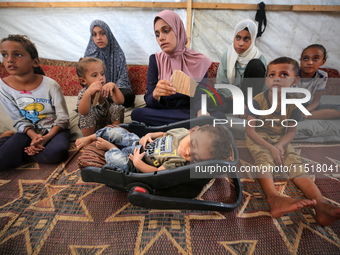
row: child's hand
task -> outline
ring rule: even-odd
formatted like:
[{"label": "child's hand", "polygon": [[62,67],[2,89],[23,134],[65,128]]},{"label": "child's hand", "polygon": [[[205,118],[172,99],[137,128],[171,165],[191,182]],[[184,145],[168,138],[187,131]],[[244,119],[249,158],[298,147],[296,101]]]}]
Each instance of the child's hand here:
[{"label": "child's hand", "polygon": [[32,139],[31,144],[31,146],[40,147],[42,147],[43,149],[44,139],[43,135],[39,134],[38,134]]},{"label": "child's hand", "polygon": [[45,149],[44,144],[44,139],[42,135],[40,134],[39,134],[33,138],[31,142],[30,146],[25,148],[25,152],[29,155],[31,156],[37,154],[44,149]]},{"label": "child's hand", "polygon": [[270,151],[275,163],[277,164],[275,165],[282,165],[284,158],[284,149],[283,152],[280,150],[282,149],[280,149],[275,146],[274,145]]},{"label": "child's hand", "polygon": [[40,151],[41,150],[36,150],[38,149],[33,146],[28,146],[30,147],[25,147],[24,151],[27,155],[32,156],[39,153]]},{"label": "child's hand", "polygon": [[135,166],[137,162],[141,161],[144,156],[146,152],[140,153],[140,147],[136,147],[134,150],[134,154],[130,154],[129,157],[129,158],[133,163]]},{"label": "child's hand", "polygon": [[92,95],[93,95],[98,91],[102,91],[103,86],[102,85],[100,81],[95,81],[97,82],[92,83],[88,88],[87,90],[89,94],[90,93]]},{"label": "child's hand", "polygon": [[111,96],[112,98],[115,89],[117,88],[116,84],[112,83],[114,82],[110,82],[108,83],[104,85],[103,85],[102,89],[102,93],[103,97],[109,98],[107,97]]},{"label": "child's hand", "polygon": [[145,147],[148,142],[153,143],[154,141],[152,138],[150,133],[147,134],[140,139],[139,144],[143,146],[145,149]]},{"label": "child's hand", "polygon": [[278,144],[275,144],[274,147],[276,148],[281,152],[282,156],[284,155],[285,151],[282,145]]}]

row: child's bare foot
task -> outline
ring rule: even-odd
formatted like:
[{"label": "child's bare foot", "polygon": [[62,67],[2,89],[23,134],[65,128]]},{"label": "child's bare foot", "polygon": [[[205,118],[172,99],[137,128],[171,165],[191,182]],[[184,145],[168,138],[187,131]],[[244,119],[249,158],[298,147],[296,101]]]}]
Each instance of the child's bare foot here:
[{"label": "child's bare foot", "polygon": [[316,205],[316,201],[313,199],[314,200],[304,199],[295,199],[288,197],[278,196],[276,196],[269,200],[268,198],[268,203],[270,207],[270,211],[271,215],[275,218],[279,218],[280,217],[285,213],[294,211],[314,206]]},{"label": "child's bare foot", "polygon": [[79,149],[87,145],[96,140],[95,134],[93,135],[87,136],[80,138],[77,139],[75,143],[78,149]]},{"label": "child's bare foot", "polygon": [[14,135],[14,132],[12,131],[8,131],[4,132],[1,136],[0,134],[0,138],[6,137],[10,137]]},{"label": "child's bare foot", "polygon": [[100,137],[98,137],[97,140],[96,145],[97,149],[98,149],[102,150],[107,151],[113,148],[118,148],[115,145],[104,139]]},{"label": "child's bare foot", "polygon": [[316,207],[315,205],[316,216],[318,223],[323,226],[327,226],[338,220],[340,220],[340,207],[327,203],[323,201],[324,202],[317,202]]}]

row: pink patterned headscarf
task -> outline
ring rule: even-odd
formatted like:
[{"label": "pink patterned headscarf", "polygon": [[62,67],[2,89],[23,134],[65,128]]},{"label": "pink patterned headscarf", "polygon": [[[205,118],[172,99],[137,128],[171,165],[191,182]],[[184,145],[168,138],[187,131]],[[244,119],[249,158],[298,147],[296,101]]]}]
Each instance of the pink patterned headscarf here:
[{"label": "pink patterned headscarf", "polygon": [[157,17],[162,19],[171,27],[174,32],[177,39],[177,44],[174,50],[170,55],[162,51],[155,54],[158,68],[159,72],[158,79],[165,79],[169,81],[173,71],[178,70],[182,71],[192,78],[198,78],[202,79],[206,73],[212,62],[211,60],[206,57],[202,54],[195,51],[187,48],[186,45],[188,41],[185,29],[182,21],[178,15],[174,12],[170,10],[164,10],[157,15],[154,20],[154,25]]}]

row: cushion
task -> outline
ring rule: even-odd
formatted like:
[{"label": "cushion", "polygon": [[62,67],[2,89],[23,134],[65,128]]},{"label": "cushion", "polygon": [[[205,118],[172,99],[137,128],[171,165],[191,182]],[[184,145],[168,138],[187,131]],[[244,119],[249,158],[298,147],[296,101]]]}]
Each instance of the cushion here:
[{"label": "cushion", "polygon": [[[340,119],[322,120],[308,120],[308,119],[298,123],[297,134],[295,138],[294,137],[294,142],[310,142],[317,143],[336,142],[340,142]],[[321,100],[320,99],[321,104],[339,104],[340,97],[336,95],[322,95]]]},{"label": "cushion", "polygon": [[0,78],[6,77],[10,75],[9,74],[6,69],[2,63],[0,63]]},{"label": "cushion", "polygon": [[8,115],[6,111],[3,107],[1,103],[0,106],[0,111],[1,115],[0,122],[0,134],[4,133],[6,131],[11,131],[16,132],[16,130],[13,126],[13,122],[9,115]]},{"label": "cushion", "polygon": [[208,71],[208,78],[216,78],[219,65],[219,62],[212,62],[211,66],[209,67],[207,73]]},{"label": "cushion", "polygon": [[295,138],[294,137],[294,142],[306,142],[315,143],[340,142],[340,120],[336,119],[330,120],[305,120],[298,123],[297,134]]},{"label": "cushion", "polygon": [[76,67],[76,66],[78,62],[74,61],[57,60],[53,59],[39,58],[40,62],[40,65],[53,65],[57,66],[72,67]]},{"label": "cushion", "polygon": [[67,96],[77,96],[82,87],[79,83],[78,80],[75,67],[64,66],[46,65],[41,65],[45,73],[45,75],[53,79],[58,83],[61,88],[64,95]]},{"label": "cushion", "polygon": [[327,72],[328,76],[328,78],[326,88],[323,92],[323,95],[340,95],[340,75],[338,71],[338,70],[330,68],[320,68],[320,70]]},{"label": "cushion", "polygon": [[65,99],[69,115],[70,127],[70,132],[71,134],[70,141],[74,141],[79,138],[82,137],[82,133],[78,125],[79,119],[76,109],[77,96],[65,96]]},{"label": "cushion", "polygon": [[127,66],[129,79],[131,84],[131,88],[134,94],[137,95],[145,94],[146,90],[147,82],[147,74],[148,66],[146,65],[129,65]]},{"label": "cushion", "polygon": [[131,115],[132,111],[136,108],[141,108],[146,106],[146,104],[144,100],[144,95],[136,95],[135,101],[134,104],[135,102],[133,109],[132,107],[128,108],[125,109],[124,118],[124,123],[130,123],[132,119],[131,120]]},{"label": "cushion", "polygon": [[82,169],[89,166],[97,167],[101,168],[102,166],[106,164],[105,157],[105,151],[97,149],[96,146],[96,142],[92,142],[92,143],[85,147],[83,150],[82,154],[78,157],[77,161],[78,165],[79,168]]}]

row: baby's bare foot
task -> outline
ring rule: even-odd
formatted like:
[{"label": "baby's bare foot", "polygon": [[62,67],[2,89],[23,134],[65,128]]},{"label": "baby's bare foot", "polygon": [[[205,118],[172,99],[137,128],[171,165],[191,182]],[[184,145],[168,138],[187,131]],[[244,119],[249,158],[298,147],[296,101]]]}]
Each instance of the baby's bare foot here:
[{"label": "baby's bare foot", "polygon": [[279,218],[280,217],[285,213],[294,211],[314,206],[316,205],[316,201],[315,200],[303,199],[299,199],[299,200],[288,197],[278,196],[274,197],[276,198],[271,199],[268,203],[270,207],[270,211],[271,215],[275,218]]},{"label": "baby's bare foot", "polygon": [[323,226],[327,226],[338,220],[340,220],[340,207],[324,202],[318,202],[315,207],[316,215],[317,220],[319,224]]},{"label": "baby's bare foot", "polygon": [[78,138],[75,143],[78,149],[79,149],[87,145],[96,140],[95,135],[89,135],[91,136],[81,137],[83,138]]},{"label": "baby's bare foot", "polygon": [[104,139],[100,137],[98,137],[96,144],[97,149],[98,149],[102,150],[107,151],[113,148],[118,148],[115,145]]},{"label": "baby's bare foot", "polygon": [[0,134],[0,138],[6,137],[10,137],[14,135],[14,132],[12,131],[5,131],[1,136]]}]

